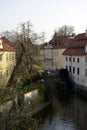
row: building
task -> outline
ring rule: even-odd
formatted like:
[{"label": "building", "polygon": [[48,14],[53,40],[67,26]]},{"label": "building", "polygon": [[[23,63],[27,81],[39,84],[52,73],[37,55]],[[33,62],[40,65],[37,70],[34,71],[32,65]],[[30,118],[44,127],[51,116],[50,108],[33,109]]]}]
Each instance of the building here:
[{"label": "building", "polygon": [[0,39],[0,88],[1,88],[5,87],[12,73],[13,69],[16,64],[16,51],[13,47],[11,42],[9,41],[4,37],[3,37],[1,38]]},{"label": "building", "polygon": [[87,86],[87,33],[83,33],[78,35],[77,35],[74,40],[69,46],[63,53],[63,67],[67,69],[68,69],[69,72],[75,83],[76,82],[78,84],[82,85]]},{"label": "building", "polygon": [[56,36],[46,44],[43,48],[42,50],[41,48],[41,56],[44,62],[45,70],[54,70],[63,68],[63,55],[62,54],[68,46],[72,41],[72,40],[74,40],[69,37],[65,36],[61,35],[63,36]]},{"label": "building", "polygon": [[52,64],[53,54],[53,50],[52,52],[53,45],[48,43],[46,43],[45,46],[44,45],[41,49],[41,53],[40,51],[41,55],[41,59],[43,60],[44,64],[44,69],[47,70],[52,70],[53,69]]}]

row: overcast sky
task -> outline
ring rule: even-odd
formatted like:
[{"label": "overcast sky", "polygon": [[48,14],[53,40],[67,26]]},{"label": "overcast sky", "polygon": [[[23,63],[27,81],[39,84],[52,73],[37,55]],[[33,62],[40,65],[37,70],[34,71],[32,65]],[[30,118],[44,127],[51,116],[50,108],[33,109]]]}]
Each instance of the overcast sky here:
[{"label": "overcast sky", "polygon": [[70,25],[74,26],[75,30],[75,33],[84,33],[87,28],[87,14],[86,16],[87,10],[87,0],[0,0],[0,32],[7,30],[11,31],[12,29],[16,28],[17,25],[21,22],[25,22],[29,20],[30,20],[33,25],[33,30],[34,28],[35,32],[45,32],[47,40],[49,40],[53,34],[54,30],[61,26],[67,24],[65,25]]}]

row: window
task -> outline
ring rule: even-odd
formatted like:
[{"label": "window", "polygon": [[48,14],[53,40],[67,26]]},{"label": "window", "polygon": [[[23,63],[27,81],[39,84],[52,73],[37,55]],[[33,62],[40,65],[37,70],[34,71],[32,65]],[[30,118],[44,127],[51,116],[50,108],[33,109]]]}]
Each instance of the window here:
[{"label": "window", "polygon": [[87,57],[85,57],[85,63],[87,63]]},{"label": "window", "polygon": [[79,76],[79,68],[77,68],[77,73]]},{"label": "window", "polygon": [[3,76],[3,72],[1,70],[0,72],[0,78],[4,77]]},{"label": "window", "polygon": [[76,79],[79,81],[79,78]]},{"label": "window", "polygon": [[75,62],[75,58],[73,58],[73,62]]},{"label": "window", "polygon": [[8,74],[8,69],[6,72],[6,77],[10,76]]},{"label": "window", "polygon": [[67,71],[68,70],[68,66],[66,66]]},{"label": "window", "polygon": [[0,54],[0,62],[2,59],[2,54]]},{"label": "window", "polygon": [[11,60],[11,54],[9,54],[9,60]]},{"label": "window", "polygon": [[52,62],[53,67],[54,66],[54,62]]},{"label": "window", "polygon": [[71,57],[69,57],[69,61],[71,62]]},{"label": "window", "polygon": [[69,66],[69,72],[71,72],[71,66]]},{"label": "window", "polygon": [[85,69],[85,76],[87,76],[87,69]]},{"label": "window", "polygon": [[6,54],[6,60],[8,60],[8,54]]},{"label": "window", "polygon": [[58,51],[56,52],[57,54],[58,57]]},{"label": "window", "polygon": [[75,67],[73,67],[73,74],[75,74]]},{"label": "window", "polygon": [[16,59],[14,58],[14,54],[12,54],[12,60]]},{"label": "window", "polygon": [[66,61],[68,61],[68,58],[66,56]]},{"label": "window", "polygon": [[77,58],[77,62],[79,63],[79,58]]},{"label": "window", "polygon": [[57,61],[56,63],[55,61],[56,65],[57,67],[58,65]]},{"label": "window", "polygon": [[59,52],[55,51],[55,56],[58,56],[58,53]]},{"label": "window", "polygon": [[54,61],[54,65],[55,67],[55,63]]}]

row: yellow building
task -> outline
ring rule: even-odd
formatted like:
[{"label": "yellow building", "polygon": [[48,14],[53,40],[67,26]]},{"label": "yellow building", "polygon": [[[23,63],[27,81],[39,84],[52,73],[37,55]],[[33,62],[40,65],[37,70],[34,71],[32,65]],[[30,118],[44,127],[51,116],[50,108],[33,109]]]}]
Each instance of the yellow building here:
[{"label": "yellow building", "polygon": [[58,46],[54,46],[53,51],[53,70],[58,69],[62,69],[63,67],[63,55],[62,54],[65,50],[66,49],[64,45],[60,46],[61,45],[56,45]]},{"label": "yellow building", "polygon": [[9,41],[4,37],[3,37],[1,38],[0,39],[0,88],[4,88],[6,85],[12,73],[13,69],[16,64],[16,50],[12,47],[12,43]]}]

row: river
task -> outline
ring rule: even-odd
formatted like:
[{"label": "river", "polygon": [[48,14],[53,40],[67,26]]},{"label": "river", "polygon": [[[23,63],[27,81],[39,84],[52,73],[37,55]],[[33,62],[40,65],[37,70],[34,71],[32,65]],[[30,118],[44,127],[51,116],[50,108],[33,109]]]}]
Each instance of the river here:
[{"label": "river", "polygon": [[43,112],[41,113],[39,113],[39,117],[38,117],[40,120],[41,126],[41,130],[87,130],[87,100],[86,100],[81,97],[77,95],[73,94],[66,96],[65,96],[61,94],[61,96],[58,96],[56,92],[56,94],[54,97],[55,97],[53,101],[53,104],[47,109]]}]

